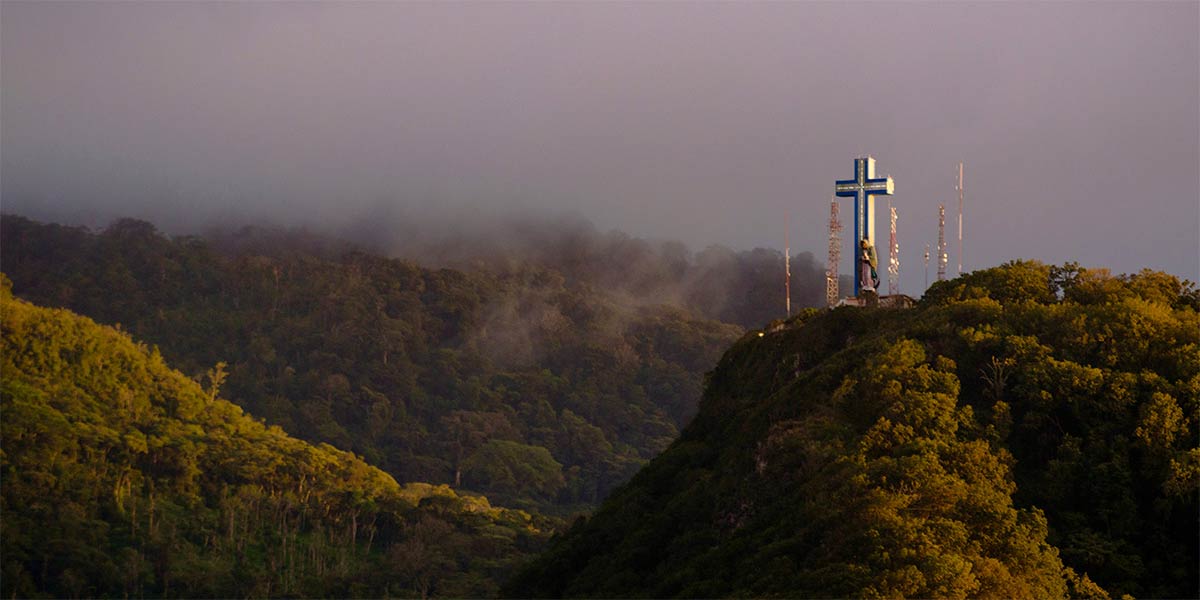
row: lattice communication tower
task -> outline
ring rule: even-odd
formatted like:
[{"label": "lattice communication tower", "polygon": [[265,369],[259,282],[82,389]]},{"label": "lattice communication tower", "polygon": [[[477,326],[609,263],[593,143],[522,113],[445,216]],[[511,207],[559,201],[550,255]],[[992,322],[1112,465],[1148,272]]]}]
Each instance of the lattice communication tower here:
[{"label": "lattice communication tower", "polygon": [[837,304],[839,297],[839,288],[838,279],[841,248],[842,243],[841,234],[843,227],[839,218],[839,207],[835,197],[831,202],[831,208],[829,226],[829,237],[828,256],[826,276],[826,297],[827,305],[831,307]]},{"label": "lattice communication tower", "polygon": [[899,278],[900,264],[896,231],[897,217],[896,209],[892,205],[889,197],[890,225],[889,254],[888,279],[888,285],[889,295],[896,295],[900,293],[899,282]]},{"label": "lattice communication tower", "polygon": [[946,253],[945,228],[945,210],[944,205],[939,204],[938,238],[937,247],[937,281],[942,281],[946,279],[946,273],[948,261],[948,254]]}]

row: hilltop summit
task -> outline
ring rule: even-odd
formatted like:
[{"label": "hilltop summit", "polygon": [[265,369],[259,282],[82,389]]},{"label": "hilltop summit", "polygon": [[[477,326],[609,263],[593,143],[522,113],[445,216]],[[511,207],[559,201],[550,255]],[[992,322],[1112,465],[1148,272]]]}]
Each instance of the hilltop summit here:
[{"label": "hilltop summit", "polygon": [[913,311],[847,308],[805,312],[776,333],[750,332],[730,348],[710,377],[700,411],[675,443],[620,489],[589,519],[579,521],[503,591],[511,596],[700,597],[982,597],[1144,596],[1196,597],[1200,389],[1200,297],[1190,283],[1154,271],[1114,278],[1105,271],[1017,262],[936,284]]}]

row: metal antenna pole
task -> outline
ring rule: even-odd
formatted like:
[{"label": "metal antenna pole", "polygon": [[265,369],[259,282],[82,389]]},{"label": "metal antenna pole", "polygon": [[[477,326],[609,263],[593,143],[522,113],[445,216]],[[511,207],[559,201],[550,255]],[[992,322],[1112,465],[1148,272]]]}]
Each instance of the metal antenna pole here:
[{"label": "metal antenna pole", "polygon": [[963,198],[964,194],[963,179],[963,162],[959,161],[958,172],[958,180],[956,188],[958,192],[959,207],[958,216],[958,274],[962,275],[963,239]]},{"label": "metal antenna pole", "polygon": [[785,286],[786,308],[787,317],[790,318],[791,314],[790,281],[790,243],[789,239],[790,227],[790,213],[785,213]]},{"label": "metal antenna pole", "polygon": [[929,270],[930,252],[930,248],[929,244],[925,244],[924,261],[924,275],[925,273],[924,289],[928,289],[929,285],[928,280]]}]

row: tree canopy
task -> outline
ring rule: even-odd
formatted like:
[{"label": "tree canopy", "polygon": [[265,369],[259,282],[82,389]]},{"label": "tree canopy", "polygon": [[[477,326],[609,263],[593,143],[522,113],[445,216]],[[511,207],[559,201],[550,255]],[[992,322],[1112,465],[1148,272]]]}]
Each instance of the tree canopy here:
[{"label": "tree canopy", "polygon": [[[5,271],[12,277],[16,295],[42,305],[67,308],[129,332],[158,348],[170,363],[200,381],[210,382],[209,371],[224,362],[221,394],[254,415],[302,439],[353,451],[400,480],[450,484],[459,490],[485,494],[498,503],[560,514],[587,510],[673,440],[699,403],[703,376],[741,330],[674,306],[635,301],[582,280],[570,281],[558,271],[532,266],[502,271],[434,269],[366,253],[318,237],[295,235],[266,236],[254,230],[215,243],[195,238],[167,239],[146,222],[122,219],[101,233],[3,216],[1,240]],[[502,472],[503,456],[535,461],[537,477],[514,484]]]},{"label": "tree canopy", "polygon": [[0,552],[3,556],[0,590],[5,597],[284,596],[489,596],[515,563],[542,545],[554,523],[521,511],[492,507],[486,498],[459,495],[446,486],[412,483],[403,485],[359,457],[326,444],[308,444],[245,414],[241,408],[221,398],[219,378],[212,378],[209,390],[169,367],[158,352],[120,332],[63,310],[42,309],[12,297],[7,278],[0,274],[0,396],[2,403],[0,469]]},{"label": "tree canopy", "polygon": [[798,316],[777,332],[749,333],[727,351],[711,378],[698,414],[676,442],[612,495],[591,518],[579,521],[503,590],[510,596],[709,597],[818,596],[927,597],[1197,596],[1200,497],[1200,320],[1195,286],[1159,272],[1116,277],[1099,270],[1016,262],[937,284],[913,310],[843,308]]}]

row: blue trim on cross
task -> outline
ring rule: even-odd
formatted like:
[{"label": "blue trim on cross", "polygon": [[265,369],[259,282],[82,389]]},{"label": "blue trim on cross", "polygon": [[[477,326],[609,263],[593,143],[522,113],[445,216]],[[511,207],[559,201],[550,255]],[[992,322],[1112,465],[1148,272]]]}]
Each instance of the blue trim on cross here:
[{"label": "blue trim on cross", "polygon": [[868,206],[873,210],[872,195],[893,195],[894,183],[890,177],[875,178],[874,157],[867,156],[855,159],[855,178],[848,180],[836,180],[835,193],[837,197],[851,197],[855,198],[854,255],[854,295],[858,296],[861,290],[862,256],[861,241],[864,237],[868,238],[871,244],[875,246],[875,240],[870,238],[868,229],[869,223]]}]

